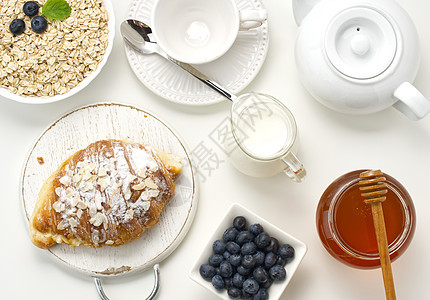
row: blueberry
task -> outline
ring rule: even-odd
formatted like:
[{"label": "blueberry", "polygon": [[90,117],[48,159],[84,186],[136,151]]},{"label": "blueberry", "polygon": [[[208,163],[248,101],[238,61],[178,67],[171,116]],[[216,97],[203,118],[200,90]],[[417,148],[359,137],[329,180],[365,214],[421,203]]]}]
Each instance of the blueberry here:
[{"label": "blueberry", "polygon": [[242,266],[248,269],[253,269],[255,267],[256,263],[256,262],[255,258],[251,255],[244,255],[242,259]]},{"label": "blueberry", "polygon": [[247,276],[252,273],[252,269],[245,268],[243,265],[239,265],[237,268],[237,273],[238,273],[244,276]]},{"label": "blueberry", "polygon": [[256,266],[260,266],[264,264],[265,256],[265,255],[262,251],[258,251],[253,255],[256,260]]},{"label": "blueberry", "polygon": [[252,233],[256,236],[263,232],[264,230],[262,226],[263,225],[257,224],[252,224],[251,226],[250,224],[249,231]]},{"label": "blueberry", "polygon": [[224,259],[223,255],[218,254],[214,254],[210,256],[208,260],[209,261],[209,265],[216,267],[220,266],[220,263],[225,260]]},{"label": "blueberry", "polygon": [[253,295],[246,292],[242,289],[242,299],[249,299],[253,298]]},{"label": "blueberry", "polygon": [[39,4],[34,1],[27,1],[23,6],[23,11],[27,16],[32,17],[37,15],[39,11]]},{"label": "blueberry", "polygon": [[258,248],[263,249],[269,245],[271,241],[271,237],[267,234],[268,233],[262,232],[255,238],[255,243]]},{"label": "blueberry", "polygon": [[12,34],[17,35],[21,34],[24,32],[25,28],[25,24],[23,20],[19,19],[16,19],[12,20],[9,26],[9,29]]},{"label": "blueberry", "polygon": [[273,280],[274,279],[270,278],[270,274],[269,277],[268,281],[263,284],[261,284],[259,285],[263,288],[269,289],[273,282]]},{"label": "blueberry", "polygon": [[232,277],[227,277],[229,278],[224,278],[224,285],[226,289],[227,287],[227,289],[233,286],[233,281]]},{"label": "blueberry", "polygon": [[225,284],[223,278],[219,275],[215,275],[214,277],[213,275],[211,282],[212,280],[212,284],[215,288],[215,289],[219,290],[224,289]]},{"label": "blueberry", "polygon": [[291,260],[294,257],[295,253],[295,249],[291,246],[289,244],[285,244],[281,246],[280,245],[279,252],[280,257],[281,257],[287,260],[287,262]]},{"label": "blueberry", "polygon": [[275,265],[269,269],[269,274],[272,279],[276,281],[281,281],[285,279],[286,277],[286,271],[284,267],[280,265]]},{"label": "blueberry", "polygon": [[233,270],[232,265],[228,262],[226,261],[222,261],[219,268],[220,275],[225,278],[231,277],[233,272]]},{"label": "blueberry", "polygon": [[255,279],[249,278],[250,279],[246,279],[243,284],[243,291],[252,295],[256,294],[257,293],[259,289],[259,285],[257,281]]},{"label": "blueberry", "polygon": [[287,259],[285,259],[280,256],[278,256],[276,263],[276,264],[280,265],[285,266],[287,262]]},{"label": "blueberry", "polygon": [[223,256],[226,261],[227,260],[229,259],[232,254],[230,252],[226,251],[223,253]]},{"label": "blueberry", "polygon": [[233,222],[233,226],[239,230],[240,231],[242,231],[246,229],[246,224],[247,226],[246,220],[243,216],[239,216],[235,218]]},{"label": "blueberry", "polygon": [[243,244],[241,248],[241,251],[242,255],[251,255],[257,252],[257,247],[254,242],[248,242],[244,244]]},{"label": "blueberry", "polygon": [[203,278],[207,279],[211,279],[216,273],[216,269],[214,267],[207,264],[202,264],[199,269],[200,274]]},{"label": "blueberry", "polygon": [[266,283],[269,279],[269,275],[267,271],[262,267],[258,267],[254,269],[253,274],[254,279],[261,284],[262,284]]},{"label": "blueberry", "polygon": [[213,252],[217,254],[223,254],[225,250],[226,244],[220,240],[216,240],[213,244],[212,249],[213,247]]},{"label": "blueberry", "polygon": [[227,242],[226,246],[226,250],[232,254],[237,254],[241,252],[241,247],[236,243],[232,241],[228,241],[230,242]]},{"label": "blueberry", "polygon": [[242,256],[239,254],[234,254],[229,257],[228,261],[231,265],[236,267],[240,265],[242,262]]},{"label": "blueberry", "polygon": [[223,234],[223,238],[224,242],[235,241],[236,238],[239,232],[235,227],[229,227]]},{"label": "blueberry", "polygon": [[242,245],[245,243],[253,241],[255,236],[249,231],[245,230],[247,231],[240,231],[237,235],[236,240],[235,240],[237,244]]},{"label": "blueberry", "polygon": [[242,275],[238,273],[235,273],[233,276],[232,281],[234,286],[238,288],[242,288],[243,286],[243,284],[246,278]]},{"label": "blueberry", "polygon": [[258,292],[254,295],[254,300],[268,300],[269,298],[268,290],[265,288],[260,288]]},{"label": "blueberry", "polygon": [[239,298],[241,297],[242,293],[240,289],[236,287],[230,287],[227,292],[229,297],[234,299]]},{"label": "blueberry", "polygon": [[265,268],[268,269],[272,267],[276,263],[277,259],[277,255],[272,252],[270,252],[267,254],[266,255],[264,263]]},{"label": "blueberry", "polygon": [[34,32],[39,33],[41,33],[45,31],[47,27],[47,22],[45,18],[41,16],[35,16],[31,21],[31,26]]},{"label": "blueberry", "polygon": [[269,245],[264,248],[265,253],[272,252],[276,254],[277,254],[279,249],[279,243],[277,239],[272,237],[271,237]]}]

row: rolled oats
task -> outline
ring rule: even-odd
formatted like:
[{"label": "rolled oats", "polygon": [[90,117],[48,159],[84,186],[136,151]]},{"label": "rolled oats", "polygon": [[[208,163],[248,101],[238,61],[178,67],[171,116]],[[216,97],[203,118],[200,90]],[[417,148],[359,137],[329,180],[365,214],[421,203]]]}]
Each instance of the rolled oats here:
[{"label": "rolled oats", "polygon": [[[68,0],[71,10],[71,16],[61,21],[48,19],[48,27],[45,33],[39,34],[32,31],[30,23],[30,18],[23,13],[22,8],[26,0],[3,0],[0,9],[0,55],[1,59],[0,80],[0,87],[23,96],[48,97],[65,93],[76,86],[96,69],[103,58],[108,44],[108,15],[102,0]],[[15,36],[9,31],[9,23],[16,18],[21,18],[26,24],[26,28],[23,34]],[[41,7],[46,1],[39,0],[38,2]]]}]

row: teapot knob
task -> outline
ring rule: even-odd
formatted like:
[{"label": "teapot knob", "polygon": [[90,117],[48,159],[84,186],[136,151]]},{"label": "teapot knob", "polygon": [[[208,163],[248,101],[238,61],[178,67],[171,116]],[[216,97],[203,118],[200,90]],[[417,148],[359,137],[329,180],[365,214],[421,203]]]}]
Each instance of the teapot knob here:
[{"label": "teapot knob", "polygon": [[370,49],[371,47],[370,40],[366,35],[362,34],[358,34],[351,39],[351,44],[350,42],[351,50],[357,55],[362,56],[366,54]]}]

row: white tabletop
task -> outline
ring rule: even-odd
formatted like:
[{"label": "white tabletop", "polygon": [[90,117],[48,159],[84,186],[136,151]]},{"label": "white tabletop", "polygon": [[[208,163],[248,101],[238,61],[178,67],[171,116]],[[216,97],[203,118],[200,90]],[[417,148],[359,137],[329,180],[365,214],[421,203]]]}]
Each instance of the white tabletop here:
[{"label": "white tabletop", "polygon": [[[100,75],[82,91],[67,100],[47,105],[27,105],[0,98],[0,185],[2,192],[0,226],[2,240],[0,250],[1,263],[0,288],[0,299],[98,299],[92,279],[70,271],[57,262],[49,252],[36,248],[30,241],[19,193],[19,183],[24,160],[36,138],[54,121],[63,114],[84,105],[105,101],[128,103],[150,110],[166,120],[183,138],[191,151],[203,143],[220,159],[220,165],[211,164],[213,171],[201,168],[199,206],[190,231],[176,251],[161,263],[161,286],[158,299],[217,299],[214,295],[189,279],[188,275],[192,264],[219,220],[233,202],[238,202],[307,244],[308,252],[281,299],[299,300],[318,299],[385,299],[381,270],[359,270],[348,267],[334,260],[324,249],[317,234],[315,223],[315,211],[320,197],[324,190],[335,178],[349,171],[364,168],[378,168],[398,179],[407,189],[413,198],[417,216],[415,235],[408,249],[392,266],[398,299],[429,299],[430,294],[427,284],[430,265],[430,209],[427,170],[430,166],[430,115],[418,122],[412,122],[392,108],[376,114],[364,116],[351,116],[334,112],[322,106],[309,95],[299,82],[293,52],[297,28],[292,14],[291,1],[263,0],[269,16],[270,45],[267,58],[259,74],[245,90],[268,93],[279,99],[291,109],[297,120],[301,139],[300,159],[304,162],[308,172],[305,182],[297,185],[282,175],[266,179],[250,178],[238,172],[231,166],[222,150],[210,140],[210,134],[228,115],[231,104],[227,101],[207,107],[191,107],[172,103],[153,94],[136,77],[128,64],[119,30],[119,23],[126,18],[131,1],[113,0],[117,33],[112,53]],[[401,4],[415,21],[421,41],[421,62],[415,85],[425,96],[430,97],[430,45],[428,19],[430,2],[417,0],[400,0]],[[103,281],[105,289],[111,299],[126,299],[143,298],[152,287],[152,273],[147,272]]]}]

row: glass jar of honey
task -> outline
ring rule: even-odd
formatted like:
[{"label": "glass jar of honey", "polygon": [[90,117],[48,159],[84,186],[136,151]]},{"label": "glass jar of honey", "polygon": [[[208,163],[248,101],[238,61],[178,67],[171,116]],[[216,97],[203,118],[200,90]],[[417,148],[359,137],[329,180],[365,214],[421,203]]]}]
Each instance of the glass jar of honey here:
[{"label": "glass jar of honey", "polygon": [[[343,263],[353,267],[366,269],[380,267],[380,262],[371,209],[369,204],[364,203],[359,187],[359,174],[368,170],[356,170],[343,175],[330,184],[321,197],[316,212],[316,222],[319,235],[324,246],[332,256]],[[386,201],[382,202],[390,257],[392,261],[401,255],[409,245],[415,230],[415,209],[411,197],[404,187],[394,178],[384,173],[387,185]]]}]

